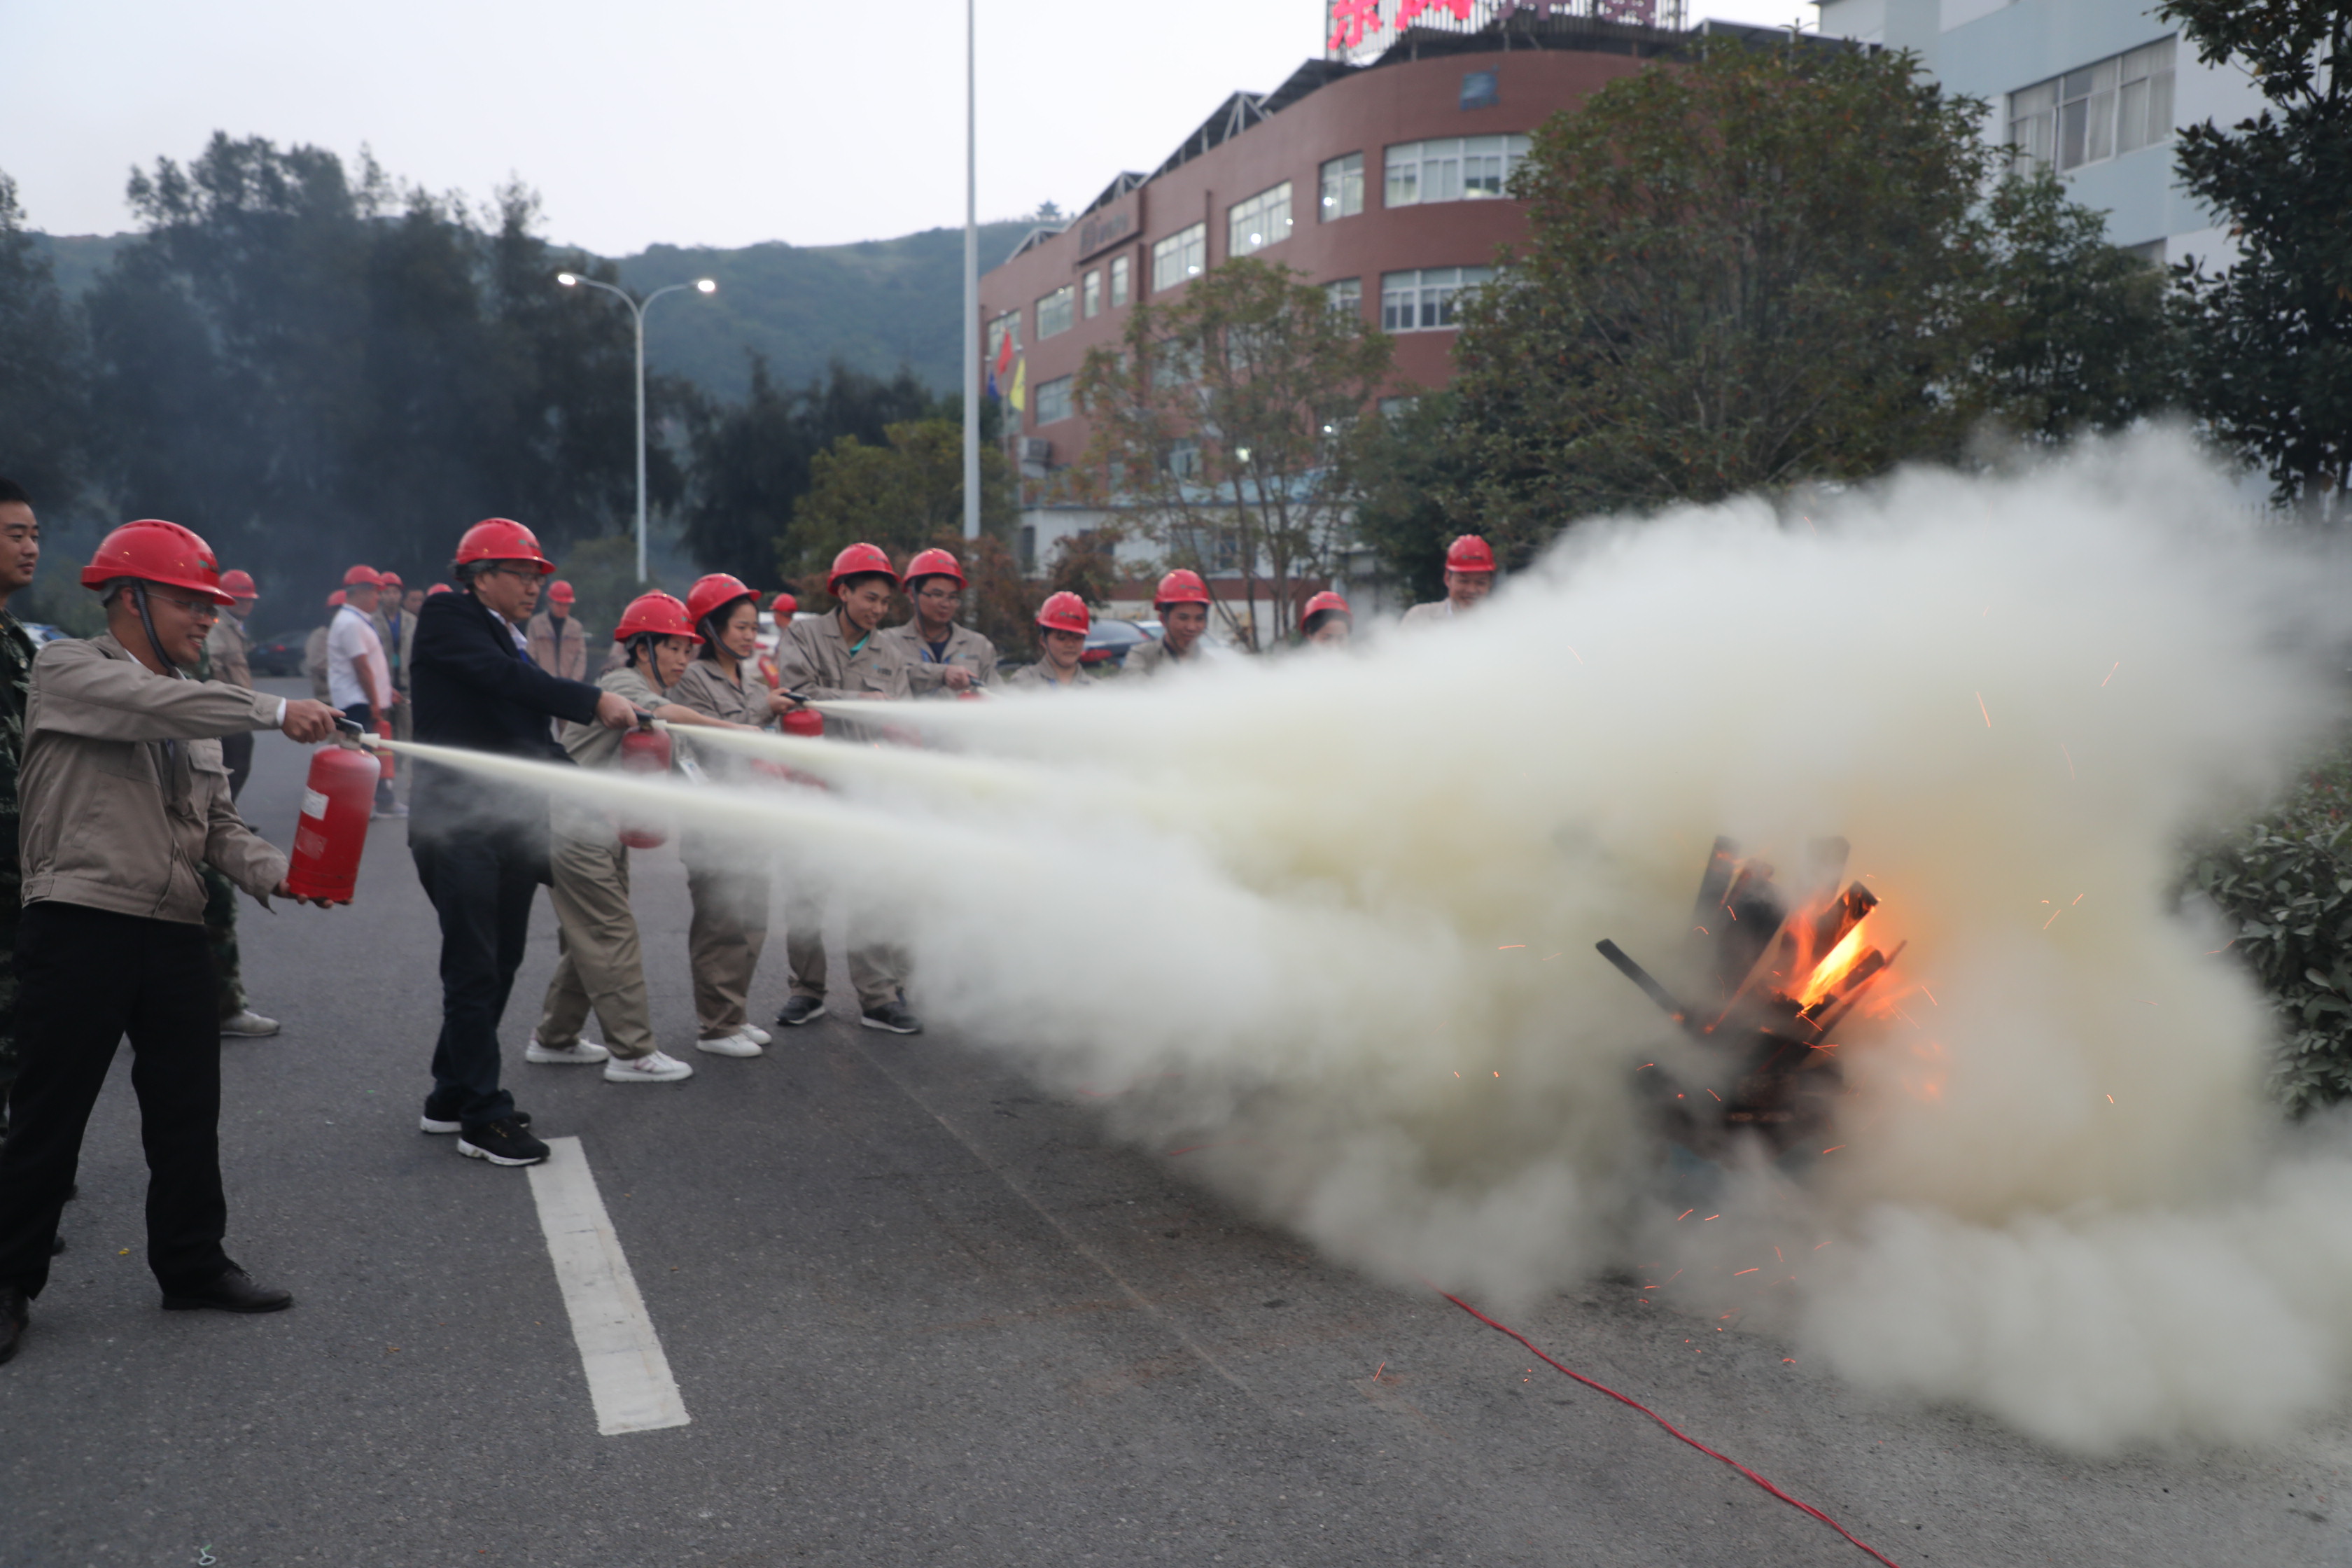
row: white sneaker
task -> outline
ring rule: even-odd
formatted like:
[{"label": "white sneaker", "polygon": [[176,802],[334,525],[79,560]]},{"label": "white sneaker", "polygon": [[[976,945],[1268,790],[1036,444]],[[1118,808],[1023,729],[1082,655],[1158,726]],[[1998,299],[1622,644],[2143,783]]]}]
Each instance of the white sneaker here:
[{"label": "white sneaker", "polygon": [[751,1032],[747,1028],[723,1037],[698,1040],[697,1048],[701,1051],[722,1056],[740,1058],[756,1057],[762,1054],[762,1045],[751,1037]]},{"label": "white sneaker", "polygon": [[526,1059],[530,1063],[588,1065],[607,1061],[611,1054],[604,1046],[583,1037],[570,1047],[559,1048],[543,1046],[534,1033],[527,1047]]},{"label": "white sneaker", "polygon": [[221,1022],[220,1032],[224,1037],[263,1037],[276,1035],[280,1029],[279,1021],[258,1015],[248,1008]]},{"label": "white sneaker", "polygon": [[772,1043],[772,1037],[768,1031],[747,1022],[739,1032],[749,1037],[756,1044],[763,1047]]},{"label": "white sneaker", "polygon": [[613,1058],[605,1063],[604,1076],[606,1081],[624,1083],[676,1081],[691,1077],[695,1070],[690,1065],[657,1050],[641,1058]]}]

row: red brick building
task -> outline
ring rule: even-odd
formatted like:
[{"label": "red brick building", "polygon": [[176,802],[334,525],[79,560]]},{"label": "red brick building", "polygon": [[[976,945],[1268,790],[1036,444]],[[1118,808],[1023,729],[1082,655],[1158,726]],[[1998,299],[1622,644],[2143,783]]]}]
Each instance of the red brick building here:
[{"label": "red brick building", "polygon": [[1026,394],[1015,437],[1024,484],[1024,556],[1042,564],[1055,539],[1101,521],[1098,514],[1042,501],[1042,478],[1082,456],[1089,432],[1071,394],[1087,352],[1118,343],[1133,304],[1171,295],[1192,277],[1239,254],[1286,265],[1396,339],[1395,395],[1444,384],[1453,374],[1454,298],[1477,284],[1525,230],[1523,207],[1502,192],[1538,124],[1683,41],[1677,31],[1519,13],[1466,33],[1410,27],[1371,64],[1310,59],[1271,94],[1234,93],[1151,174],[1122,174],[1065,228],[1038,230],[982,279],[983,365],[994,366],[1009,335]]}]

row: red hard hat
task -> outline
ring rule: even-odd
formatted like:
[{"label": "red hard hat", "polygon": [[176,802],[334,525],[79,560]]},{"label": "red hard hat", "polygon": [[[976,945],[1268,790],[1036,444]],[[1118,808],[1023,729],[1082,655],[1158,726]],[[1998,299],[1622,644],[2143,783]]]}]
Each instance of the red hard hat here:
[{"label": "red hard hat", "polygon": [[383,584],[382,576],[373,567],[363,564],[356,564],[347,569],[342,579],[343,585],[347,588],[361,586],[382,587]]},{"label": "red hard hat", "polygon": [[547,595],[551,602],[568,605],[575,602],[574,591],[567,581],[558,580],[550,585]]},{"label": "red hard hat", "polygon": [[687,605],[663,591],[649,591],[628,604],[612,635],[615,643],[641,634],[688,637],[698,643],[703,641]]},{"label": "red hard hat", "polygon": [[684,605],[691,621],[698,626],[719,609],[740,598],[756,598],[754,592],[734,575],[724,574],[709,574],[697,580],[690,588]]},{"label": "red hard hat", "polygon": [[443,583],[436,583],[426,590],[426,598],[436,595],[453,592],[449,584]]},{"label": "red hard hat", "polygon": [[798,612],[797,599],[789,592],[778,594],[772,602],[771,611],[773,616]]},{"label": "red hard hat", "polygon": [[931,548],[918,553],[909,563],[904,574],[904,581],[910,585],[919,578],[929,575],[943,575],[950,577],[961,586],[969,586],[955,556],[943,548]]},{"label": "red hard hat", "polygon": [[1090,631],[1090,614],[1083,600],[1075,592],[1060,591],[1050,595],[1043,604],[1036,617],[1036,625],[1045,629],[1086,635]]},{"label": "red hard hat", "polygon": [[132,578],[198,593],[223,605],[234,601],[223,589],[216,558],[207,544],[194,531],[177,523],[152,519],[134,521],[117,527],[104,538],[80,578],[83,586],[96,589],[117,578]]},{"label": "red hard hat", "polygon": [[851,544],[839,552],[833,563],[827,584],[827,594],[836,594],[841,580],[847,576],[877,573],[889,575],[895,584],[899,579],[887,553],[879,548],[869,543],[860,542]]},{"label": "red hard hat", "polygon": [[459,565],[482,561],[525,561],[536,563],[541,575],[551,574],[555,567],[542,553],[533,532],[512,520],[492,518],[475,524],[461,537],[454,561]]},{"label": "red hard hat", "polygon": [[382,586],[391,589],[397,589],[404,586],[403,581],[397,574],[390,571],[383,571],[379,574]]},{"label": "red hard hat", "polygon": [[1176,569],[1164,575],[1156,588],[1153,601],[1155,607],[1189,603],[1208,605],[1212,602],[1205,584],[1198,574],[1188,569]]},{"label": "red hard hat", "polygon": [[1313,595],[1307,603],[1302,612],[1302,623],[1321,612],[1329,611],[1352,617],[1352,613],[1345,598],[1335,591],[1325,590]]},{"label": "red hard hat", "polygon": [[347,603],[347,596],[343,591],[340,589],[333,592],[328,596],[327,603],[330,608],[341,608]]},{"label": "red hard hat", "polygon": [[1455,539],[1447,549],[1445,565],[1447,571],[1467,573],[1494,573],[1497,568],[1492,550],[1482,537],[1475,535],[1463,535]]},{"label": "red hard hat", "polygon": [[237,599],[257,599],[257,590],[250,574],[241,569],[235,569],[222,574],[220,585],[224,592]]}]

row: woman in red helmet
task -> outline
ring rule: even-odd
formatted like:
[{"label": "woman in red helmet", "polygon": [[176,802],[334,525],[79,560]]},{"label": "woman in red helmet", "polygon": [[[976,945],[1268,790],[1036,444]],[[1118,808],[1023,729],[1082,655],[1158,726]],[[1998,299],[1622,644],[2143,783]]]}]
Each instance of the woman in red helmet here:
[{"label": "woman in red helmet", "polygon": [[[749,1022],[749,991],[767,937],[772,892],[767,853],[734,839],[689,831],[680,836],[679,854],[686,867],[692,907],[689,953],[699,1051],[730,1057],[758,1057],[771,1038],[766,1031]],[[758,596],[748,585],[730,574],[712,573],[693,584],[684,607],[698,638],[697,653],[670,692],[672,700],[716,721],[751,728],[769,727],[791,704],[772,690],[756,668],[759,627]],[[719,777],[741,777],[740,760],[718,755],[705,763]]]},{"label": "woman in red helmet", "polygon": [[[776,661],[787,692],[821,700],[903,699],[912,694],[908,676],[894,647],[877,635],[899,579],[886,552],[870,543],[852,543],[835,557],[827,585],[838,606],[832,615],[798,615],[777,642]],[[921,1026],[904,1000],[905,960],[895,947],[853,934],[848,968],[860,1002],[862,1026],[896,1034],[919,1034]],[[793,991],[777,1021],[786,1026],[798,1026],[823,1016],[828,967],[821,931],[812,905],[796,898],[788,923],[787,944]],[[845,738],[857,734],[857,726],[841,724],[835,731]]]},{"label": "woman in red helmet", "polygon": [[[642,943],[630,902],[628,849],[604,810],[559,797],[551,805],[551,898],[559,923],[559,960],[526,1056],[531,1063],[603,1063],[605,1080],[628,1084],[674,1081],[692,1076],[692,1067],[658,1050],[643,971]],[[664,593],[651,591],[629,604],[613,632],[625,660],[599,678],[598,687],[674,725],[700,726],[723,722],[675,700],[675,690],[702,638],[685,604]],[[583,768],[611,769],[622,761],[622,732],[595,723],[568,722],[561,739],[571,760]],[[592,1007],[604,1028],[603,1046],[581,1037]]]},{"label": "woman in red helmet", "polygon": [[1310,597],[1302,612],[1300,633],[1305,645],[1317,647],[1343,648],[1349,645],[1352,633],[1352,613],[1345,598],[1334,591],[1325,590]]},{"label": "woman in red helmet", "polygon": [[1095,679],[1081,667],[1081,658],[1090,627],[1090,613],[1082,600],[1075,594],[1064,590],[1048,596],[1037,614],[1041,658],[1013,673],[1007,683],[1010,688],[1065,689],[1095,684]]},{"label": "woman in red helmet", "polygon": [[994,683],[998,653],[990,639],[956,620],[969,584],[955,556],[946,549],[931,548],[918,553],[908,566],[903,588],[915,611],[910,620],[878,635],[894,648],[897,660],[907,671],[913,697],[958,697]]}]

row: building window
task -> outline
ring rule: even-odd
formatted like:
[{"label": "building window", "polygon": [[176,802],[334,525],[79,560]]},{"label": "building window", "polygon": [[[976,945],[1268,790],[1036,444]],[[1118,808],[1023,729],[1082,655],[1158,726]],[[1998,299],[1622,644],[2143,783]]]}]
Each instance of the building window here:
[{"label": "building window", "polygon": [[1172,442],[1168,452],[1166,463],[1168,472],[1181,479],[1191,479],[1198,474],[1200,468],[1200,454],[1197,442],[1191,437],[1179,437]]},{"label": "building window", "polygon": [[1035,390],[1035,424],[1041,426],[1069,418],[1074,411],[1072,403],[1074,377],[1066,375],[1039,384]]},{"label": "building window", "polygon": [[1287,180],[1229,208],[1229,258],[1245,256],[1289,238],[1292,228],[1292,184]]},{"label": "building window", "polygon": [[1009,339],[1016,353],[1021,347],[1019,311],[1015,310],[1000,315],[988,323],[987,335],[986,363],[992,368],[996,364],[1003,344]]},{"label": "building window", "polygon": [[1390,146],[1384,153],[1385,205],[1391,207],[1456,200],[1497,198],[1504,195],[1510,173],[1528,151],[1529,138],[1514,134],[1441,140]]},{"label": "building window", "polygon": [[1152,287],[1155,292],[1172,288],[1201,273],[1205,268],[1205,223],[1197,223],[1155,244],[1152,249]]},{"label": "building window", "polygon": [[2015,171],[2024,174],[2038,165],[2066,171],[2167,141],[2171,137],[2176,39],[2168,37],[2021,89],[2009,95],[2009,128]]},{"label": "building window", "polygon": [[1034,573],[1037,570],[1036,529],[1034,524],[1023,524],[1019,530],[1016,556],[1020,569],[1024,574]]},{"label": "building window", "polygon": [[1488,281],[1493,270],[1486,266],[1424,269],[1382,275],[1381,285],[1381,326],[1389,332],[1452,329],[1455,324],[1456,296],[1463,290]]},{"label": "building window", "polygon": [[1109,265],[1109,302],[1112,308],[1120,308],[1128,304],[1130,295],[1130,261],[1129,257],[1123,255],[1113,258]]},{"label": "building window", "polygon": [[1362,286],[1360,279],[1346,279],[1325,284],[1328,305],[1336,313],[1361,317]]},{"label": "building window", "polygon": [[1501,104],[1497,72],[1491,69],[1465,72],[1463,78],[1458,98],[1458,108],[1462,110],[1497,107]]},{"label": "building window", "polygon": [[1328,220],[1360,214],[1363,203],[1363,158],[1361,153],[1352,153],[1322,163],[1320,169],[1320,219]]},{"label": "building window", "polygon": [[1418,406],[1419,399],[1417,395],[1407,395],[1383,397],[1379,400],[1378,406],[1380,414],[1386,419],[1393,422],[1410,414]]},{"label": "building window", "polygon": [[1082,308],[1086,319],[1092,319],[1098,315],[1102,307],[1102,278],[1100,268],[1088,270],[1084,276],[1082,289]]},{"label": "building window", "polygon": [[1065,285],[1036,300],[1036,334],[1040,342],[1067,331],[1075,324],[1075,287]]}]

